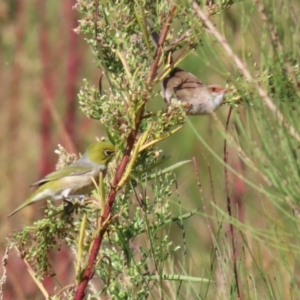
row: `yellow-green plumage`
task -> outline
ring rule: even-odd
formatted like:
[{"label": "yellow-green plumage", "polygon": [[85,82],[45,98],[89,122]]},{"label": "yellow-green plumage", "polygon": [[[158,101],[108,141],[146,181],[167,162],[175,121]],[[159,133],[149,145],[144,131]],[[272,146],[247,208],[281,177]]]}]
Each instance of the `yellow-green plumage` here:
[{"label": "yellow-green plumage", "polygon": [[61,200],[66,199],[71,196],[83,196],[89,194],[95,187],[93,179],[98,182],[100,172],[103,172],[104,176],[105,176],[108,163],[110,162],[114,155],[115,149],[112,144],[104,142],[95,142],[89,146],[84,154],[76,161],[70,165],[47,175],[46,177],[31,185],[38,187],[36,191],[21,205],[8,216],[11,216],[23,208],[36,202],[42,200],[50,199],[53,200]]}]

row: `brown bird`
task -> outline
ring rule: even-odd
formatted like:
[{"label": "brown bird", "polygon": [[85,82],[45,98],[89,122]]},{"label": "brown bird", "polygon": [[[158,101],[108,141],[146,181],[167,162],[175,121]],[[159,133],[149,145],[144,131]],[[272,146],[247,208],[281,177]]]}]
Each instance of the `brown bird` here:
[{"label": "brown bird", "polygon": [[[170,105],[172,101],[178,101],[182,103],[187,114],[192,115],[199,115],[211,113],[221,105],[227,92],[226,89],[218,85],[207,85],[202,83],[198,77],[189,72],[185,71],[180,68],[174,67],[167,76],[163,79],[161,95],[167,105]],[[147,25],[150,29],[150,35],[156,47],[158,46],[159,36],[153,29],[150,23],[146,20]]]}]

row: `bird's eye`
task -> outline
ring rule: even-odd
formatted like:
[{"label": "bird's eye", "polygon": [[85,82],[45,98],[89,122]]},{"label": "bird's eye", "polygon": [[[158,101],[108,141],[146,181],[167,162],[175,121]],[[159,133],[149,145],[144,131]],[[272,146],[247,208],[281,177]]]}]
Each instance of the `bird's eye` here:
[{"label": "bird's eye", "polygon": [[114,152],[115,151],[109,150],[104,150],[104,154],[107,156],[111,156]]},{"label": "bird's eye", "polygon": [[216,92],[217,88],[216,90],[216,87],[211,87],[211,91],[213,92]]}]

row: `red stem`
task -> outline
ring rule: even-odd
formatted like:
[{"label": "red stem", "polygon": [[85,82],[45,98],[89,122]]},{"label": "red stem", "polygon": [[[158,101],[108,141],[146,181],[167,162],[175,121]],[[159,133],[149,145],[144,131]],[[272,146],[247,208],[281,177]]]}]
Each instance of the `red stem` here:
[{"label": "red stem", "polygon": [[156,72],[158,68],[158,64],[161,56],[163,52],[162,49],[162,47],[166,39],[167,35],[169,31],[172,18],[176,11],[177,7],[176,5],[173,5],[170,10],[168,16],[167,16],[165,24],[162,29],[160,33],[160,36],[153,61],[150,68],[149,79],[150,82],[153,82],[154,78],[155,78]]},{"label": "red stem", "polygon": [[[238,276],[237,261],[237,251],[234,233],[234,228],[232,223],[231,222],[229,226],[230,230],[230,235],[232,247],[233,265],[233,269],[236,286],[237,294],[238,299],[240,299],[240,292]],[[232,213],[231,200],[229,195],[228,176],[228,170],[226,164],[224,168],[225,185],[225,189],[227,197],[227,211],[230,218],[232,218],[233,214]],[[229,163],[228,162],[227,142],[226,138],[224,141],[223,158],[225,164]],[[232,110],[232,107],[230,107],[227,118],[226,125],[226,132],[228,132],[228,128],[231,114]]]},{"label": "red stem", "polygon": [[[116,187],[122,177],[122,176],[129,161],[131,151],[133,147],[141,120],[139,120],[136,127],[134,127],[138,129],[132,131],[127,140],[127,146],[125,150],[124,155],[120,164],[116,172],[116,175],[113,181],[111,190],[108,196],[108,200],[105,206],[104,211],[101,218],[101,229],[103,226],[111,217],[111,209],[115,200],[117,192]],[[82,300],[84,297],[86,288],[91,277],[92,279],[94,266],[101,246],[105,230],[100,230],[99,236],[95,237],[89,257],[86,269],[84,271],[82,276],[81,281],[77,287],[74,298],[74,300]]]},{"label": "red stem", "polygon": [[[103,237],[106,231],[103,227],[105,223],[109,221],[112,217],[111,212],[112,207],[114,203],[117,192],[116,187],[120,181],[123,175],[130,158],[130,154],[133,148],[142,118],[143,113],[141,113],[137,119],[134,128],[131,132],[127,139],[127,145],[123,157],[119,166],[117,169],[112,185],[112,187],[109,193],[107,202],[104,209],[101,219],[101,229],[99,235],[94,239],[91,251],[88,260],[87,266],[82,275],[81,281],[78,285],[74,296],[74,300],[81,300],[84,298],[86,289],[89,281],[92,277],[94,272],[94,267],[102,243]],[[158,62],[162,51],[161,47],[158,47],[153,61],[150,68],[149,75],[149,86],[151,86],[155,77],[158,67]],[[171,20],[175,12],[177,7],[174,5],[170,10],[166,20],[166,24],[163,28],[160,36],[159,45],[163,44],[170,26]],[[143,102],[146,103],[148,99],[146,97]]]}]

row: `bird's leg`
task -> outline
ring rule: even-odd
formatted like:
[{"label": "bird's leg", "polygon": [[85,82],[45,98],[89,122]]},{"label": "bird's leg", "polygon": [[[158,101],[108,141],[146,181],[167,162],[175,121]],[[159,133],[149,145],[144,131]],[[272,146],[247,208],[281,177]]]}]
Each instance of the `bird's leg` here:
[{"label": "bird's leg", "polygon": [[67,214],[71,214],[76,208],[76,204],[69,200],[75,199],[79,199],[80,203],[80,205],[83,205],[84,203],[85,197],[86,199],[85,195],[70,195],[66,197],[64,196],[62,200],[62,201],[67,204],[64,207],[64,213]]},{"label": "bird's leg", "polygon": [[70,195],[68,196],[63,198],[63,202],[64,201],[68,203],[73,203],[69,200],[75,199],[79,199],[80,204],[83,205],[84,203],[85,198],[86,200],[86,196],[84,195]]},{"label": "bird's leg", "polygon": [[72,213],[75,210],[74,203],[70,201],[66,198],[64,197],[62,201],[63,201],[63,203],[67,204],[63,206],[64,215],[68,215]]}]

